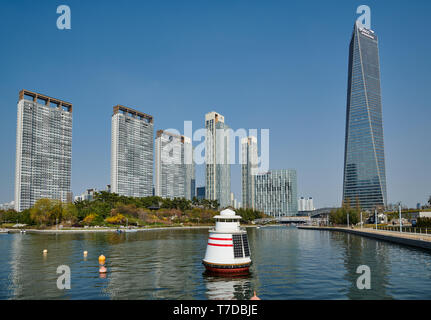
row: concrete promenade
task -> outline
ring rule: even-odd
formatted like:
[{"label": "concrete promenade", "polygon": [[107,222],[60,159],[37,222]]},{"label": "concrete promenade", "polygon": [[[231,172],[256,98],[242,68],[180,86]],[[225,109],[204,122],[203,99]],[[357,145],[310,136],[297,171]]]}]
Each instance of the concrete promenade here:
[{"label": "concrete promenade", "polygon": [[310,230],[331,231],[338,232],[342,232],[362,236],[384,241],[415,247],[428,250],[431,250],[431,234],[421,234],[402,232],[402,233],[395,231],[378,230],[367,228],[360,229],[358,228],[353,229],[344,227],[329,227],[307,226],[298,226],[297,229]]}]

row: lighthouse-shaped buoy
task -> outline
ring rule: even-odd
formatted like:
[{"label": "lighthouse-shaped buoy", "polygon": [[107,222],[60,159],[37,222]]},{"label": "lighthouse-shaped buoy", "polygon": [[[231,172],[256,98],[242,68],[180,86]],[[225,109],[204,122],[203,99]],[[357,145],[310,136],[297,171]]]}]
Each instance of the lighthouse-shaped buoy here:
[{"label": "lighthouse-shaped buoy", "polygon": [[245,274],[249,272],[249,268],[251,264],[250,251],[248,243],[247,233],[245,229],[240,228],[240,222],[241,216],[236,215],[234,211],[229,209],[225,209],[218,215],[214,217],[216,222],[214,229],[209,230],[209,237],[205,257],[203,260],[203,264],[208,272],[222,274]]}]

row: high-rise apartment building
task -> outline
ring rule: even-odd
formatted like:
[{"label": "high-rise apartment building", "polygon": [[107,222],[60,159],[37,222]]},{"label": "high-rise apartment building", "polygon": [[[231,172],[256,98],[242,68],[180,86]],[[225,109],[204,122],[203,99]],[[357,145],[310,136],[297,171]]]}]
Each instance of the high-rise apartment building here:
[{"label": "high-rise apartment building", "polygon": [[350,44],[349,59],[345,145],[344,168],[343,197],[343,203],[349,202],[353,206],[359,204],[362,209],[367,210],[385,206],[387,202],[386,185],[385,162],[383,136],[382,112],[378,39],[374,31],[366,29],[356,23],[353,32]]},{"label": "high-rise apartment building", "polygon": [[242,179],[242,203],[244,208],[255,208],[255,175],[257,174],[258,166],[258,157],[257,142],[257,138],[253,136],[241,139],[241,151],[242,159],[241,157]]},{"label": "high-rise apartment building", "polygon": [[72,133],[72,104],[61,100],[25,90],[19,92],[19,99],[17,109],[16,163],[15,182],[15,210],[21,211],[32,207],[36,201],[42,198],[57,199],[64,202],[72,200],[70,185],[71,181]]},{"label": "high-rise apartment building", "polygon": [[155,150],[155,195],[165,198],[183,198],[185,189],[184,176],[185,178],[185,168],[182,159],[182,136],[174,134],[162,130],[158,130],[156,135]]},{"label": "high-rise apartment building", "polygon": [[271,170],[265,173],[260,173],[255,176],[255,209],[263,212],[274,217],[293,216],[298,215],[297,188],[297,179],[296,170],[286,169],[280,170]]},{"label": "high-rise apartment building", "polygon": [[230,192],[231,188],[230,184],[229,137],[229,127],[225,124],[223,116],[215,112],[206,113],[205,120],[205,127],[207,130],[205,158],[206,156],[206,199],[213,200],[218,200],[221,207],[226,207],[230,205]]},{"label": "high-rise apartment building", "polygon": [[160,130],[157,133],[155,147],[156,152],[155,161],[155,195],[165,198],[185,198],[191,200],[193,192],[195,179],[193,159],[193,150],[190,138]]},{"label": "high-rise apartment building", "polygon": [[111,123],[111,191],[120,195],[135,197],[141,197],[152,196],[153,170],[153,117],[149,115],[121,105],[113,106],[113,113]]},{"label": "high-rise apartment building", "polygon": [[303,197],[299,197],[301,198],[298,201],[298,211],[313,211],[315,210],[314,206],[313,199],[312,197],[308,197],[307,199]]},{"label": "high-rise apartment building", "polygon": [[184,188],[185,186],[184,196],[186,199],[191,200],[195,197],[195,169],[193,156],[194,150],[191,139],[189,137],[181,136],[182,140],[182,162],[184,165]]}]

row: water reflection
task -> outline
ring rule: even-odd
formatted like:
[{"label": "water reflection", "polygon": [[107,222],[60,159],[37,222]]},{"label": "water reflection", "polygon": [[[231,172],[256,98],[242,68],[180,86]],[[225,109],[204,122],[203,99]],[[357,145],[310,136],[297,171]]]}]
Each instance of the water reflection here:
[{"label": "water reflection", "polygon": [[[249,299],[255,290],[261,299],[431,299],[431,253],[347,234],[305,230],[281,226],[257,229],[249,228],[248,233],[253,262],[249,276],[229,278],[205,274],[202,262],[209,233],[206,229],[149,231],[126,234],[108,233],[64,234],[9,234],[0,236],[0,299],[240,299]],[[71,290],[59,290],[56,285],[57,277],[56,269],[60,265],[69,265],[72,275]],[[357,279],[360,275],[355,272],[359,265],[368,265],[371,269],[371,290],[359,290],[356,286]],[[99,274],[98,257],[101,253],[106,256],[107,274]],[[41,253],[44,249],[49,250],[46,256]],[[89,251],[85,257],[82,251]]]},{"label": "water reflection", "polygon": [[[390,299],[393,297],[387,293],[389,270],[389,264],[390,244],[376,241],[370,240],[354,235],[348,234],[343,236],[332,234],[333,238],[337,237],[335,241],[343,241],[342,247],[344,251],[344,266],[345,272],[344,277],[349,283],[347,294],[348,299]],[[366,265],[370,267],[371,275],[371,290],[360,290],[357,286],[357,279],[362,275],[355,272],[360,265]]]},{"label": "water reflection", "polygon": [[252,295],[252,284],[250,280],[252,276],[237,276],[233,277],[227,276],[215,276],[208,273],[205,271],[203,275],[206,287],[206,295],[207,299],[212,300],[242,300],[249,299]]}]

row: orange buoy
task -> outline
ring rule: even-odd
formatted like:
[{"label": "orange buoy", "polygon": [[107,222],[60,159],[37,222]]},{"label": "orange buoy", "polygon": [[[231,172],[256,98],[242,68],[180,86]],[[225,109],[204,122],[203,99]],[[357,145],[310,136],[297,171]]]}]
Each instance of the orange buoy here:
[{"label": "orange buoy", "polygon": [[107,268],[103,266],[102,265],[99,269],[99,273],[107,273]]},{"label": "orange buoy", "polygon": [[104,263],[105,265],[105,261],[106,259],[104,255],[100,255],[98,259],[99,260],[99,264],[103,265]]},{"label": "orange buoy", "polygon": [[252,300],[261,300],[258,296],[257,298],[256,291],[254,291],[254,296],[249,299]]}]

